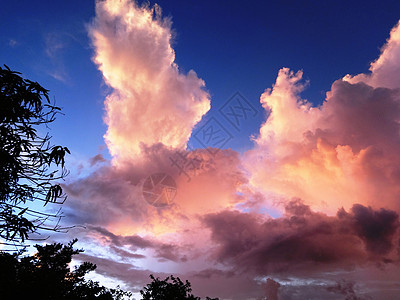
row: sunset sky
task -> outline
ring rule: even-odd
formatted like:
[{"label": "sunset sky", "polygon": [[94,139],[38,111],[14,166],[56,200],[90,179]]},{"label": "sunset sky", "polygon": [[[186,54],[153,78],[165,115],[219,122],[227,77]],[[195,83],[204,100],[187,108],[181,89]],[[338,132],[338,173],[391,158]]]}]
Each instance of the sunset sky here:
[{"label": "sunset sky", "polygon": [[[128,0],[100,1],[8,1],[0,11],[0,62],[45,86],[64,114],[50,127],[54,142],[72,150],[66,164],[71,173],[63,184],[69,198],[63,207],[65,225],[80,225],[66,234],[54,234],[48,241],[65,242],[77,237],[85,253],[78,258],[96,263],[98,267],[93,278],[108,286],[119,285],[136,293],[148,282],[150,273],[163,278],[172,274],[191,281],[194,295],[236,299],[396,299],[400,293],[399,247],[400,145],[400,1],[282,1],[278,4],[261,1],[162,1],[145,3]],[[150,198],[151,180],[169,179],[171,198]],[[168,205],[160,206],[161,200],[168,200]]]}]

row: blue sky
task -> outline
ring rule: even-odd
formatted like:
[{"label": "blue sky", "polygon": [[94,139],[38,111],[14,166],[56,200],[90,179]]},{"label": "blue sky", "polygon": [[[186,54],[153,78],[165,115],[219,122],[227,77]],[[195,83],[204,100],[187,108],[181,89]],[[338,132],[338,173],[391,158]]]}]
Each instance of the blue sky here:
[{"label": "blue sky", "polygon": [[[275,2],[253,1],[245,2],[235,1],[157,1],[163,10],[163,15],[172,19],[175,36],[173,44],[176,54],[176,61],[183,73],[193,69],[205,82],[212,99],[212,109],[205,121],[237,91],[247,98],[260,112],[255,118],[250,120],[239,133],[227,125],[228,129],[236,137],[225,146],[241,151],[250,147],[249,134],[258,134],[258,128],[266,117],[259,103],[260,94],[274,83],[278,70],[284,66],[296,70],[302,69],[306,80],[311,81],[302,96],[317,105],[322,102],[333,81],[349,73],[354,74],[367,71],[370,63],[378,56],[391,28],[396,24],[400,7],[399,1],[351,1],[283,1]],[[96,155],[101,147],[106,127],[103,122],[103,100],[109,90],[103,83],[101,74],[91,60],[93,52],[87,33],[87,26],[94,16],[94,1],[9,1],[3,4],[0,14],[1,19],[0,60],[12,69],[22,72],[24,76],[37,81],[49,90],[65,114],[52,125],[53,136],[57,142],[67,145],[79,156],[88,157]],[[193,146],[200,147],[193,139]]]}]

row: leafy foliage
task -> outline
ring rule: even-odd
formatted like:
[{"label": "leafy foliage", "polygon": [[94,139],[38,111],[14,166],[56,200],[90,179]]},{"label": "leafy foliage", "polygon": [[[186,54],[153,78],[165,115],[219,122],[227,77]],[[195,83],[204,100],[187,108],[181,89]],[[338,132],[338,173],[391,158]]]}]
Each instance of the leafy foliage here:
[{"label": "leafy foliage", "polygon": [[[61,229],[58,224],[60,216],[59,212],[55,214],[49,214],[29,208],[28,202],[34,202],[42,201],[44,205],[51,203],[63,203],[66,198],[58,181],[66,176],[67,172],[64,166],[64,157],[70,151],[66,147],[50,145],[50,134],[40,135],[41,130],[48,129],[47,125],[55,120],[56,115],[60,113],[60,108],[50,104],[48,91],[37,83],[21,77],[19,72],[11,71],[6,65],[4,69],[0,67],[0,103],[1,107],[0,114],[0,237],[13,244],[25,241],[31,232],[37,232],[42,229],[59,231]],[[49,220],[55,223],[49,226]]]},{"label": "leafy foliage", "polygon": [[2,299],[85,299],[99,299],[106,300],[131,298],[131,293],[118,289],[110,289],[100,286],[98,282],[87,281],[83,278],[87,273],[96,269],[96,265],[88,262],[84,262],[71,271],[69,265],[73,256],[84,251],[73,249],[76,239],[65,245],[58,243],[51,244],[44,246],[36,245],[37,253],[32,256],[27,256],[20,258],[18,254],[11,254],[4,252],[0,252],[0,290],[2,294]]},{"label": "leafy foliage", "polygon": [[[191,290],[192,291],[190,282],[186,280],[184,284],[179,277],[175,277],[172,275],[161,281],[158,277],[156,279],[153,275],[149,275],[152,280],[153,281],[143,288],[140,292],[142,296],[142,300],[166,300],[164,299],[173,300],[200,300],[200,297],[197,297],[191,294]],[[218,298],[212,298],[206,297],[206,300],[218,300]]]}]

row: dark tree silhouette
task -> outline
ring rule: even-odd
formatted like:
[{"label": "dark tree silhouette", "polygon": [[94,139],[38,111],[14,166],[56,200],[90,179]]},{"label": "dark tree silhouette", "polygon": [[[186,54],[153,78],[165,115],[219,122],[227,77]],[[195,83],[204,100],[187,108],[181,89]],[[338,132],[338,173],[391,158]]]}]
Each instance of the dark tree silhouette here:
[{"label": "dark tree silhouette", "polygon": [[0,67],[0,200],[0,236],[3,240],[2,244],[9,245],[22,245],[32,232],[39,233],[43,230],[49,230],[60,231],[59,221],[61,216],[60,211],[54,214],[49,214],[41,210],[34,209],[30,206],[31,202],[43,202],[43,206],[49,203],[63,203],[66,198],[58,181],[66,176],[67,172],[64,166],[64,156],[70,151],[66,147],[51,145],[49,133],[41,136],[41,132],[48,130],[47,125],[53,122],[56,116],[60,112],[60,108],[51,104],[48,95],[48,91],[37,83],[21,77],[19,72],[11,71],[6,65],[4,69]]},{"label": "dark tree silhouette", "polygon": [[73,249],[73,245],[77,242],[76,238],[67,245],[56,243],[43,246],[36,245],[37,253],[32,256],[26,256],[20,258],[21,254],[11,254],[4,252],[0,252],[0,290],[2,299],[67,299],[100,299],[104,300],[113,299],[126,299],[131,297],[131,293],[123,291],[119,288],[115,289],[110,289],[100,286],[98,282],[87,281],[83,278],[87,273],[96,269],[96,265],[88,262],[84,262],[71,271],[69,265],[73,256],[84,251]]},{"label": "dark tree silhouette", "polygon": [[[173,300],[200,300],[200,297],[197,297],[191,294],[191,290],[192,291],[190,282],[186,280],[184,284],[179,277],[175,277],[172,275],[161,281],[158,277],[156,278],[152,275],[149,276],[153,281],[143,288],[140,292],[142,296],[142,300],[166,300],[164,299]],[[218,298],[212,298],[206,297],[206,300],[218,300]]]}]

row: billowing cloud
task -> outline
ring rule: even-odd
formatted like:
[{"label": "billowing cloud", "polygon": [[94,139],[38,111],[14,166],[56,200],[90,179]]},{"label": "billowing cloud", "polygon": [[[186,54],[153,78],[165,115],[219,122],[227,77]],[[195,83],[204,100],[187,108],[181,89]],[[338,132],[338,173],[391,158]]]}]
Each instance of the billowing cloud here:
[{"label": "billowing cloud", "polygon": [[180,72],[178,65],[174,62],[175,54],[171,46],[172,35],[171,22],[167,19],[161,17],[161,9],[156,4],[154,7],[140,6],[133,1],[125,0],[96,1],[96,17],[90,29],[90,34],[95,52],[94,59],[104,77],[105,82],[114,90],[105,101],[106,112],[105,121],[109,127],[105,136],[108,148],[114,159],[114,164],[119,160],[129,160],[140,156],[142,145],[151,146],[160,142],[168,147],[185,149],[193,127],[211,107],[208,93],[204,89],[204,81],[198,78],[195,72],[191,70],[186,75]]},{"label": "billowing cloud", "polygon": [[[286,68],[280,69],[274,86],[263,93],[260,100],[267,117],[256,138],[254,148],[242,154],[230,149],[215,151],[208,149],[186,150],[186,145],[194,127],[210,108],[210,100],[203,81],[193,71],[183,74],[175,62],[175,54],[171,44],[173,34],[170,20],[162,17],[159,7],[141,6],[129,0],[96,1],[96,17],[90,29],[95,61],[112,91],[105,101],[106,142],[112,157],[112,164],[99,155],[91,158],[88,164],[97,168],[91,175],[68,183],[65,188],[70,198],[66,212],[71,222],[85,225],[87,229],[78,232],[82,239],[94,247],[84,257],[99,264],[98,273],[122,280],[134,289],[145,284],[150,273],[164,278],[172,272],[192,282],[195,294],[236,299],[267,297],[273,299],[336,299],[338,295],[361,298],[354,277],[361,275],[374,283],[373,272],[383,280],[387,274],[381,270],[395,268],[399,261],[399,222],[400,138],[399,134],[400,106],[400,73],[399,26],[395,27],[380,56],[371,66],[371,73],[345,77],[334,82],[323,103],[317,108],[300,96],[307,83],[302,80],[302,71],[294,72]],[[160,208],[146,202],[142,189],[147,177],[156,173],[169,174],[177,185],[176,197],[170,205]],[[281,208],[280,213],[268,214],[272,206]],[[389,281],[392,291],[398,292],[398,286]],[[393,276],[400,277],[397,270]]]},{"label": "billowing cloud", "polygon": [[285,216],[280,218],[266,220],[255,214],[232,211],[226,211],[204,216],[204,224],[211,229],[213,241],[219,246],[214,255],[218,261],[234,266],[236,270],[243,270],[255,272],[261,275],[288,272],[292,274],[299,272],[310,273],[323,269],[332,271],[338,269],[375,262],[381,263],[398,261],[398,216],[395,212],[382,209],[377,211],[360,205],[354,205],[349,213],[342,209],[333,217],[311,211],[309,207],[297,200],[292,200],[286,207]]},{"label": "billowing cloud", "polygon": [[[87,177],[74,181],[64,187],[70,198],[68,205],[71,209],[66,211],[71,221],[80,224],[101,226],[112,228],[117,234],[131,234],[137,232],[147,232],[158,233],[179,232],[198,225],[198,216],[207,213],[217,212],[236,205],[244,200],[237,194],[238,188],[246,182],[246,177],[240,169],[240,158],[238,153],[231,150],[219,151],[213,155],[205,149],[199,149],[192,151],[183,151],[171,150],[160,144],[145,148],[141,159],[127,162],[122,166],[116,167],[108,165],[102,166]],[[156,173],[169,174],[177,184],[177,193],[170,205],[163,208],[156,207],[147,202],[143,194],[143,184],[147,177]],[[179,166],[184,164],[185,160],[192,165],[183,173],[173,162]],[[203,190],[207,186],[207,191]]]},{"label": "billowing cloud", "polygon": [[332,214],[340,207],[351,208],[353,204],[360,203],[377,208],[384,207],[399,211],[398,201],[400,193],[398,184],[400,172],[399,148],[400,142],[399,128],[400,112],[400,93],[398,89],[388,88],[396,85],[378,78],[398,78],[400,73],[394,66],[399,63],[397,52],[400,29],[397,25],[393,30],[380,58],[372,64],[371,74],[344,80],[338,80],[334,82],[324,102],[318,107],[312,106],[310,102],[301,98],[300,93],[304,88],[302,80],[302,72],[295,73],[286,68],[280,70],[275,84],[272,89],[268,89],[261,95],[261,103],[270,115],[261,128],[259,136],[255,139],[256,147],[247,154],[247,165],[251,175],[251,185],[265,193],[273,193],[289,200],[293,197],[299,197],[314,208],[323,210]]}]

